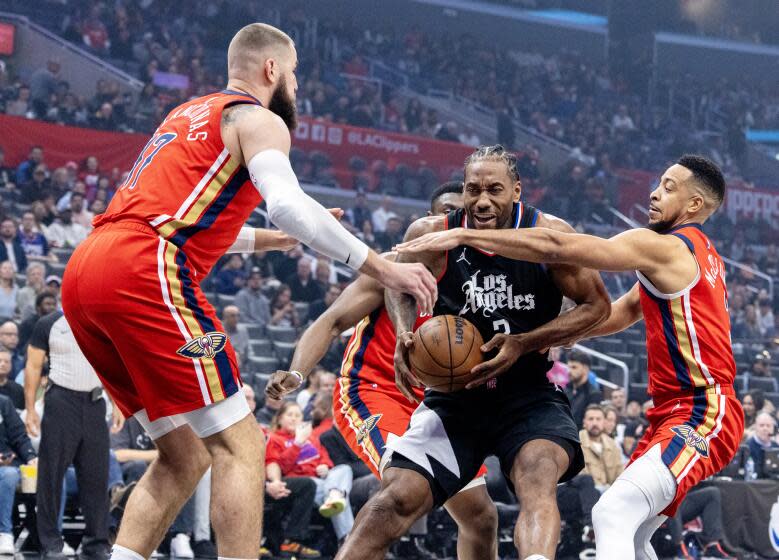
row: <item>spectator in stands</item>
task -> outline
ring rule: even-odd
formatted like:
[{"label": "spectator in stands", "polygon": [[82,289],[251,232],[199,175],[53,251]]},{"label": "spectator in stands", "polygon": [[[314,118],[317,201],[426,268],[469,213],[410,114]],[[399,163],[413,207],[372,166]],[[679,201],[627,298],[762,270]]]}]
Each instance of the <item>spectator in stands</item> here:
[{"label": "spectator in stands", "polygon": [[[760,263],[760,269],[774,278],[779,277],[779,249],[776,243],[770,243],[766,249],[766,253]],[[2,171],[0,171],[0,183],[2,183]],[[2,162],[0,160],[0,166],[2,166]]]},{"label": "spectator in stands", "polygon": [[636,127],[629,113],[626,105],[623,104],[618,107],[617,113],[612,118],[612,128],[615,132],[619,131],[624,132],[630,132],[636,129]]},{"label": "spectator in stands", "polygon": [[55,59],[48,59],[46,67],[41,67],[33,73],[30,79],[30,94],[32,105],[38,118],[45,116],[52,95],[57,93],[59,82],[60,62]]},{"label": "spectator in stands", "polygon": [[89,16],[83,23],[81,27],[81,34],[84,45],[99,54],[107,54],[110,50],[111,45],[107,28],[100,18],[100,13],[104,5],[98,4],[93,6]]},{"label": "spectator in stands", "polygon": [[246,282],[246,274],[243,268],[243,260],[240,254],[230,254],[226,262],[216,275],[216,289],[217,293],[227,295],[234,295],[243,288]]},{"label": "spectator in stands", "polygon": [[767,293],[759,299],[757,312],[760,329],[764,337],[770,338],[775,335],[776,329],[775,319],[772,307],[772,302]]},{"label": "spectator in stands", "polygon": [[573,417],[576,422],[579,429],[582,429],[584,416],[586,408],[592,404],[599,404],[603,399],[603,393],[589,382],[590,367],[591,363],[589,357],[581,352],[575,351],[570,353],[567,362],[570,374],[570,382],[565,391],[571,403]]},{"label": "spectator in stands", "polygon": [[15,185],[15,174],[13,168],[9,167],[5,165],[5,153],[4,149],[0,146],[0,189],[6,189],[8,185]]},{"label": "spectator in stands", "polygon": [[[48,228],[46,234],[50,245],[54,247],[65,248],[75,248],[88,236],[88,230],[80,224],[73,221],[72,216],[72,212],[70,208],[65,208]],[[2,235],[2,230],[0,225],[0,235]],[[0,258],[2,257],[2,253],[0,249]]]},{"label": "spectator in stands", "polygon": [[238,360],[239,367],[242,369],[248,361],[250,340],[249,334],[246,325],[239,324],[241,317],[241,312],[238,306],[234,305],[228,305],[223,309],[222,316],[222,321],[225,332],[228,336],[235,350]]},{"label": "spectator in stands", "polygon": [[754,460],[755,470],[758,478],[765,478],[764,468],[764,453],[766,449],[775,449],[779,448],[779,444],[773,438],[775,427],[775,421],[771,414],[764,412],[757,413],[757,416],[754,425],[754,434],[746,441],[750,451],[750,457]]},{"label": "spectator in stands", "polygon": [[73,192],[70,198],[70,205],[72,217],[72,220],[84,227],[88,233],[92,228],[92,221],[95,215],[87,209],[84,194]]},{"label": "spectator in stands", "polygon": [[[263,407],[254,412],[258,422],[263,428],[270,429],[274,419],[284,402],[287,402],[283,399],[275,399],[265,395],[264,400]],[[252,398],[254,398],[254,392],[246,383],[243,386],[245,392],[251,391]]]},{"label": "spectator in stands", "polygon": [[303,421],[302,411],[296,403],[288,401],[281,406],[272,426],[273,430],[268,440],[266,454],[266,479],[271,482],[280,480],[284,477],[306,476],[314,481],[317,487],[315,502],[319,507],[320,514],[331,519],[339,541],[345,538],[353,526],[353,514],[348,499],[352,484],[352,470],[346,465],[334,466],[326,451],[312,434],[311,424]]},{"label": "spectator in stands", "polygon": [[378,208],[372,212],[372,219],[373,231],[375,234],[385,232],[387,221],[391,216],[395,216],[395,212],[391,210],[392,202],[391,197],[384,195]]},{"label": "spectator in stands", "polygon": [[747,339],[754,340],[761,339],[763,335],[756,308],[752,303],[745,306],[744,317],[744,323],[735,325],[731,336],[735,339]]},{"label": "spectator in stands", "polygon": [[11,352],[4,348],[0,350],[0,395],[3,395],[10,399],[14,406],[18,410],[24,410],[24,391],[21,385],[15,382],[12,376],[12,356]]},{"label": "spectator in stands", "polygon": [[10,320],[0,325],[0,349],[8,351],[11,355],[10,378],[15,379],[17,374],[23,370],[26,359],[26,355],[19,346],[19,328],[15,322]]},{"label": "spectator in stands", "polygon": [[35,303],[35,314],[30,316],[22,322],[19,328],[19,347],[21,352],[25,353],[27,344],[32,334],[35,325],[40,318],[53,312],[57,309],[57,301],[56,296],[44,290],[36,296]]},{"label": "spectator in stands", "polygon": [[301,410],[305,410],[309,402],[317,393],[319,389],[319,376],[325,371],[323,367],[319,366],[315,366],[306,379],[305,383],[306,383],[305,387],[297,394],[296,399],[297,404],[301,407]]},{"label": "spectator in stands", "polygon": [[314,280],[312,273],[312,263],[310,259],[306,258],[302,258],[298,260],[296,274],[287,278],[286,283],[291,291],[291,299],[295,302],[303,302],[310,303],[323,297],[323,291],[319,283]]},{"label": "spectator in stands", "polygon": [[307,402],[306,406],[302,408],[303,412],[303,416],[305,420],[311,420],[315,406],[318,400],[318,397],[327,396],[331,396],[333,393],[337,379],[335,374],[329,371],[323,371],[319,373],[318,382],[318,388],[316,394]]},{"label": "spectator in stands", "polygon": [[325,294],[331,283],[337,279],[337,274],[333,274],[333,269],[332,264],[328,259],[319,257],[315,264],[315,269],[314,273],[316,282],[318,283],[323,293]]},{"label": "spectator in stands", "polygon": [[381,482],[352,450],[341,434],[337,427],[332,427],[320,434],[320,441],[335,465],[346,465],[352,470],[353,478],[352,488],[350,492],[350,501],[352,505],[353,511],[359,511],[362,507],[380,488]]},{"label": "spectator in stands", "polygon": [[49,253],[48,242],[42,233],[36,229],[35,217],[33,213],[28,211],[22,215],[21,225],[18,237],[20,243],[28,261],[43,261],[56,262],[56,257]]},{"label": "spectator in stands", "polygon": [[312,435],[318,439],[325,432],[333,427],[333,391],[325,392],[319,391],[312,400],[313,404],[311,411]]},{"label": "spectator in stands", "polygon": [[30,97],[30,91],[29,87],[23,85],[18,88],[16,99],[8,102],[5,109],[6,114],[11,116],[26,117],[32,112],[32,105]]},{"label": "spectator in stands", "polygon": [[769,390],[772,392],[777,392],[777,383],[775,378],[773,377],[771,369],[771,354],[766,350],[764,350],[755,355],[749,372],[748,373],[748,379],[755,378],[759,378],[764,380],[773,381],[773,388]]},{"label": "spectator in stands", "polygon": [[624,421],[626,416],[627,395],[623,388],[617,388],[612,390],[610,397],[610,403],[615,409],[618,415],[619,421]]},{"label": "spectator in stands", "polygon": [[622,454],[617,444],[604,430],[605,415],[602,407],[596,404],[587,405],[584,417],[584,429],[580,431],[580,436],[585,463],[585,468],[583,472],[592,476],[596,488],[602,493],[610,486],[623,471]]},{"label": "spectator in stands", "polygon": [[300,326],[299,316],[291,299],[291,289],[285,284],[281,284],[278,288],[271,301],[271,316],[270,325],[296,328]]},{"label": "spectator in stands", "polygon": [[353,207],[347,210],[345,214],[345,218],[353,227],[355,231],[362,231],[364,223],[372,220],[371,212],[367,202],[367,198],[364,190],[360,189],[356,192]]},{"label": "spectator in stands", "polygon": [[12,519],[16,490],[21,479],[20,464],[36,464],[37,460],[35,451],[26,432],[25,427],[13,402],[6,396],[0,394],[0,543],[0,555],[15,555],[14,537],[12,533]]},{"label": "spectator in stands", "polygon": [[90,126],[99,130],[114,130],[118,128],[118,122],[115,116],[113,103],[105,102],[101,104],[99,109],[95,112],[90,120]]},{"label": "spectator in stands", "polygon": [[0,318],[10,319],[16,314],[16,302],[18,290],[15,280],[15,276],[13,268],[10,262],[6,260],[0,263]]},{"label": "spectator in stands", "polygon": [[35,301],[37,297],[44,289],[45,265],[40,262],[30,262],[26,269],[26,280],[25,284],[19,291],[17,295],[17,306],[22,322],[35,313]]},{"label": "spectator in stands", "polygon": [[275,277],[280,280],[286,279],[296,273],[297,269],[297,263],[304,255],[302,247],[299,243],[298,245],[286,252],[280,252],[276,251],[272,252],[268,255],[268,260],[272,266]]},{"label": "spectator in stands", "polygon": [[30,204],[37,200],[41,200],[50,190],[50,186],[46,174],[46,168],[44,164],[39,164],[34,168],[31,180],[23,184],[19,185],[20,189],[19,202],[26,204]]},{"label": "spectator in stands", "polygon": [[754,433],[754,425],[757,415],[762,412],[765,404],[765,396],[763,390],[753,390],[746,393],[742,398],[742,403],[745,419],[744,423],[745,429],[745,439]]},{"label": "spectator in stands", "polygon": [[262,292],[263,284],[263,276],[260,267],[253,267],[251,271],[245,287],[236,294],[235,303],[238,308],[242,310],[245,321],[265,327],[270,321],[270,302]]},{"label": "spectator in stands", "polygon": [[328,287],[323,299],[318,300],[314,302],[309,306],[308,317],[308,321],[314,321],[328,308],[329,308],[341,293],[341,289],[337,284],[333,284]]},{"label": "spectator in stands", "polygon": [[723,537],[722,502],[721,490],[716,486],[695,487],[690,491],[682,502],[675,516],[668,520],[672,537],[678,544],[677,558],[681,560],[690,560],[694,558],[690,553],[682,537],[682,530],[684,525],[696,519],[701,519],[702,529],[698,536],[703,548],[700,552],[700,558],[709,559],[736,559],[724,551],[721,544]]},{"label": "spectator in stands", "polygon": [[[42,201],[36,201],[32,203],[31,208],[36,220],[36,224],[39,230],[46,235],[48,234],[48,227],[53,223],[56,216],[54,210],[54,197],[50,194]],[[51,206],[47,206],[47,202],[51,204]]]},{"label": "spectator in stands", "polygon": [[44,152],[42,147],[36,145],[31,148],[28,158],[17,167],[15,184],[22,185],[31,180],[33,171],[36,167],[44,162]]},{"label": "spectator in stands", "polygon": [[56,298],[57,304],[57,308],[61,309],[61,293],[62,277],[55,275],[48,275],[45,280],[45,286],[44,290],[48,293],[52,294]]},{"label": "spectator in stands", "polygon": [[386,224],[385,231],[378,233],[376,238],[382,252],[391,251],[395,245],[402,242],[404,234],[403,222],[400,217],[393,215],[387,219]]}]

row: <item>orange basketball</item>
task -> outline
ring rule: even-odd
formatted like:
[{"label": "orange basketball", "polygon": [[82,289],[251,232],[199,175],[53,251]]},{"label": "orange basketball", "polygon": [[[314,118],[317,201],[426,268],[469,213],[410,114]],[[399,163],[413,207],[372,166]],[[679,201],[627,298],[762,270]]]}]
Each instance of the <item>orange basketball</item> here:
[{"label": "orange basketball", "polygon": [[417,379],[430,389],[442,392],[453,392],[461,389],[472,380],[471,368],[483,361],[483,355],[480,349],[483,344],[482,336],[472,323],[461,317],[450,315],[435,316],[426,322],[414,333],[414,345],[409,354],[411,369]]}]

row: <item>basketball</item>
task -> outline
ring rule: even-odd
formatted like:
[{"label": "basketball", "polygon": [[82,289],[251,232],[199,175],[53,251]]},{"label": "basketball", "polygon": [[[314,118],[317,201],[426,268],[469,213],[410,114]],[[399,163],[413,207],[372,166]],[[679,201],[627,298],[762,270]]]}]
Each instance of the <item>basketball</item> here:
[{"label": "basketball", "polygon": [[432,390],[443,392],[451,392],[460,390],[474,378],[470,369],[483,361],[483,355],[480,349],[483,343],[482,335],[471,323],[462,317],[450,315],[435,316],[423,324],[414,334],[414,345],[410,351],[409,356],[412,371],[419,381]]}]

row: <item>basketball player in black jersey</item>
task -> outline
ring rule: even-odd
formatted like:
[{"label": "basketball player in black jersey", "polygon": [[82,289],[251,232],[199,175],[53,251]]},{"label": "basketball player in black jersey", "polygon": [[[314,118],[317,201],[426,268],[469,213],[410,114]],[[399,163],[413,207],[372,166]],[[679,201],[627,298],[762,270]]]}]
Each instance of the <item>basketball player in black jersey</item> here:
[{"label": "basketball player in black jersey", "polygon": [[[381,491],[360,511],[353,530],[336,558],[340,560],[381,560],[393,540],[400,537],[416,519],[448,499],[471,481],[486,457],[493,454],[500,459],[502,471],[517,493],[522,508],[514,536],[520,559],[553,559],[559,537],[560,520],[556,499],[556,484],[575,476],[583,466],[583,458],[569,403],[561,390],[547,381],[547,348],[574,341],[609,317],[610,300],[597,272],[573,266],[542,265],[508,259],[463,246],[449,251],[403,255],[399,259],[425,263],[438,279],[439,297],[433,314],[458,314],[476,325],[486,343],[481,349],[491,358],[473,369],[478,375],[465,390],[453,393],[428,392],[411,418],[409,429],[402,437],[386,443],[392,455],[383,477]],[[521,185],[516,169],[516,158],[499,146],[478,148],[466,161],[464,179],[464,210],[457,210],[444,217],[422,218],[410,226],[405,240],[448,228],[507,229],[539,226],[572,232],[570,225],[520,202]],[[411,384],[417,384],[408,366],[408,351],[413,345],[412,329],[418,311],[413,299],[387,291],[386,304],[397,334],[395,361],[397,386],[412,401]],[[560,314],[563,295],[578,303],[571,312]]]}]

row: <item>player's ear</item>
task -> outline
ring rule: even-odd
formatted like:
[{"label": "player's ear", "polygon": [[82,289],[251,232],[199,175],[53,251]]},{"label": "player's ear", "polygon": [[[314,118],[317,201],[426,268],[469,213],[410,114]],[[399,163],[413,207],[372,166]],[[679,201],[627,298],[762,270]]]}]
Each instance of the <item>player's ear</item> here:
[{"label": "player's ear", "polygon": [[263,67],[264,75],[267,81],[273,84],[278,80],[279,70],[277,62],[274,58],[267,58],[265,62]]},{"label": "player's ear", "polygon": [[514,185],[513,201],[516,202],[514,203],[519,202],[521,195],[522,188],[520,179],[519,181],[518,179],[517,181]]},{"label": "player's ear", "polygon": [[698,213],[705,205],[705,201],[704,196],[697,192],[694,192],[692,196],[688,202],[688,213],[693,214]]}]

